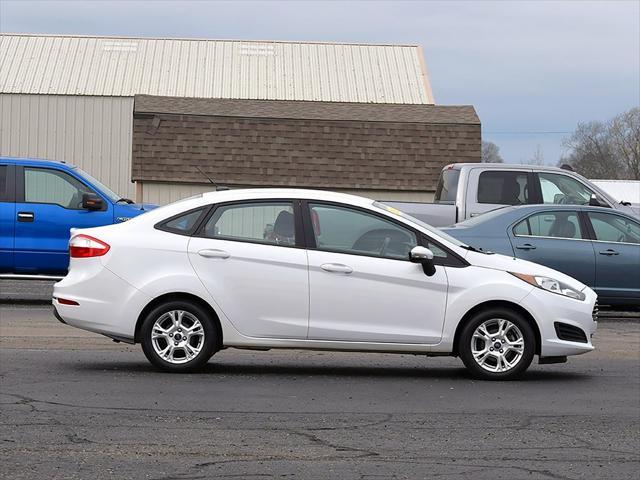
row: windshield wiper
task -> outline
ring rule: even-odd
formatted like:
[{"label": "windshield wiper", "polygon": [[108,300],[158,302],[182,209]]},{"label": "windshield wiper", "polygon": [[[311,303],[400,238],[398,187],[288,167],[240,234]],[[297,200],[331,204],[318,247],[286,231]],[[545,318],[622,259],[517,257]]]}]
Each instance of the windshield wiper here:
[{"label": "windshield wiper", "polygon": [[121,198],[117,200],[116,203],[124,202],[128,204],[132,204],[136,203],[132,200],[127,198]]},{"label": "windshield wiper", "polygon": [[481,247],[479,248],[474,247],[470,245],[464,245],[460,247],[474,252],[490,255],[495,253],[494,252],[482,249]]}]

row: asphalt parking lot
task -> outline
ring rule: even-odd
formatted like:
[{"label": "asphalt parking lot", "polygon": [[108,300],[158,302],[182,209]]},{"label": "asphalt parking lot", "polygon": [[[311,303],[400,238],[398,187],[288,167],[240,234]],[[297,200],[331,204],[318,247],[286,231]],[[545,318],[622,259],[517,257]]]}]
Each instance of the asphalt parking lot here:
[{"label": "asphalt parking lot", "polygon": [[596,339],[597,351],[560,365],[533,365],[523,380],[515,382],[484,382],[471,380],[457,359],[398,355],[280,351],[258,352],[231,350],[219,352],[201,374],[174,375],[155,372],[138,347],[125,345],[57,323],[48,306],[2,304],[0,308],[0,350],[1,452],[3,477],[15,479],[52,478],[120,478],[187,479],[220,478],[470,478],[523,479],[634,478],[640,466],[640,325],[635,321],[602,321]]}]

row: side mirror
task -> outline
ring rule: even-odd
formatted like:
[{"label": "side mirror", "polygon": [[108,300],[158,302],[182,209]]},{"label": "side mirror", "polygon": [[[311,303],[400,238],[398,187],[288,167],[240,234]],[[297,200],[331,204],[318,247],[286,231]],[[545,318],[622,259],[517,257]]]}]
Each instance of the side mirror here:
[{"label": "side mirror", "polygon": [[424,273],[428,276],[434,275],[436,270],[433,261],[434,256],[432,251],[426,247],[420,246],[415,246],[410,252],[410,261],[414,263],[419,263],[422,265]]},{"label": "side mirror", "polygon": [[104,208],[104,202],[101,197],[94,193],[84,193],[82,197],[82,208],[88,210],[92,211],[101,210]]},{"label": "side mirror", "polygon": [[609,205],[599,197],[595,194],[591,194],[589,202],[589,206],[609,207]]}]

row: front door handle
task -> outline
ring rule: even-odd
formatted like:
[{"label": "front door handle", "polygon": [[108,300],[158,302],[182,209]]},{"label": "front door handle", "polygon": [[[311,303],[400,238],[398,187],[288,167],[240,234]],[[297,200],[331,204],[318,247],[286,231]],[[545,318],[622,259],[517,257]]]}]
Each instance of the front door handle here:
[{"label": "front door handle", "polygon": [[321,265],[321,269],[328,272],[337,273],[349,274],[353,272],[353,268],[347,265],[336,263],[326,263]]},{"label": "front door handle", "polygon": [[619,255],[619,252],[612,249],[606,249],[608,250],[600,251],[599,253],[600,255],[604,255],[609,256]]},{"label": "front door handle", "polygon": [[226,259],[230,257],[229,253],[223,250],[215,249],[205,249],[203,250],[197,251],[199,255],[206,258],[217,258]]},{"label": "front door handle", "polygon": [[33,212],[18,212],[17,214],[17,218],[18,222],[33,222],[35,218],[35,216]]},{"label": "front door handle", "polygon": [[526,250],[532,250],[536,249],[536,246],[526,243],[527,244],[517,245],[516,247],[517,249]]}]

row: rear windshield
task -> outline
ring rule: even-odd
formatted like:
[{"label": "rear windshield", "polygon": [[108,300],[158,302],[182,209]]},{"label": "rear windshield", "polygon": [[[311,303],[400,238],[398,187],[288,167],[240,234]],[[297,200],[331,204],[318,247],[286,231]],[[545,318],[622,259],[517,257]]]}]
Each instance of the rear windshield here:
[{"label": "rear windshield", "polygon": [[434,201],[436,202],[455,202],[456,199],[460,170],[454,169],[447,169],[442,171],[437,186]]}]

